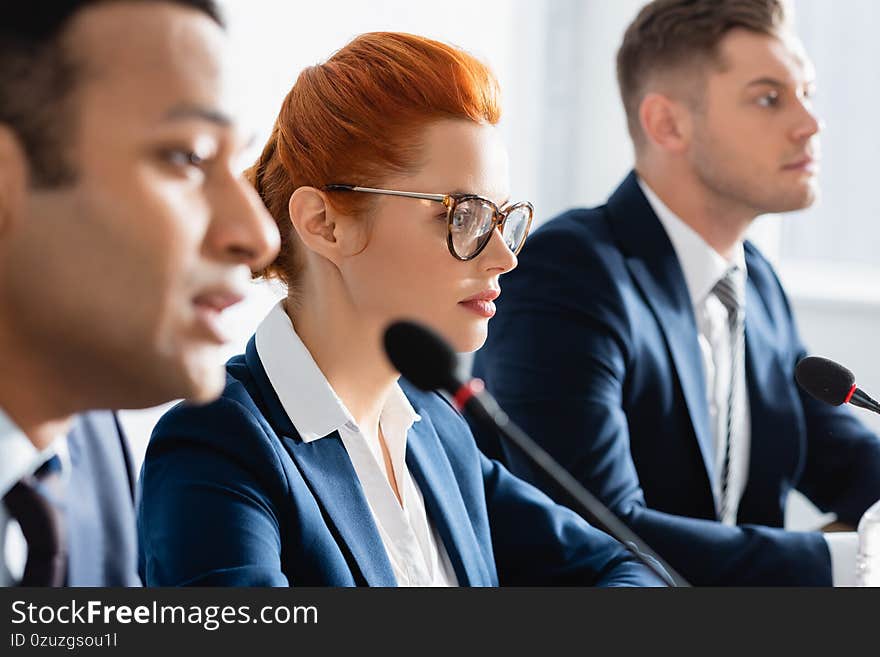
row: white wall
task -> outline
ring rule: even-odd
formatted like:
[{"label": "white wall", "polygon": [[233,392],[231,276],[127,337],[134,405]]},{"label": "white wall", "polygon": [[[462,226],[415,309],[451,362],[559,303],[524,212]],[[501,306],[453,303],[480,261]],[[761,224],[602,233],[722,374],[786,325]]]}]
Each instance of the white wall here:
[{"label": "white wall", "polygon": [[[465,49],[489,64],[498,76],[506,97],[518,98],[521,84],[513,55],[519,35],[515,26],[518,3],[512,0],[446,0],[443,4],[392,0],[336,0],[314,3],[273,0],[219,0],[227,18],[235,64],[240,74],[243,93],[249,101],[244,111],[244,123],[256,133],[259,146],[265,142],[283,99],[303,68],[324,61],[358,34],[371,31],[404,31],[442,40]],[[502,127],[509,139],[518,129],[517,112],[511,111],[504,117]],[[254,157],[260,151],[255,146]]]},{"label": "white wall", "polygon": [[[598,0],[552,0],[533,4],[532,12],[541,14],[541,18],[527,17],[534,30],[542,30],[544,35],[536,35],[526,61],[518,70],[527,80],[525,87],[530,90],[529,122],[520,138],[530,142],[531,179],[524,184],[536,207],[536,225],[574,206],[593,206],[603,202],[632,167],[633,156],[616,82],[615,55],[625,28],[643,4],[642,0],[617,0],[613,2]],[[523,107],[513,107],[510,112],[521,112]]]}]

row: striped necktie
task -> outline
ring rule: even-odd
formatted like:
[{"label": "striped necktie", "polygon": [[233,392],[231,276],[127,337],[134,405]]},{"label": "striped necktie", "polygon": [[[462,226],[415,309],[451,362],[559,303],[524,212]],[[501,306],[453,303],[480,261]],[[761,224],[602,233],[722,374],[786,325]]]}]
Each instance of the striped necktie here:
[{"label": "striped necktie", "polygon": [[735,446],[742,440],[744,405],[741,392],[741,381],[745,374],[744,354],[745,350],[744,327],[745,329],[744,272],[737,267],[732,267],[713,289],[713,293],[725,308],[728,314],[728,324],[730,343],[730,375],[727,404],[727,418],[723,445],[724,455],[721,475],[718,511],[719,520],[724,524],[735,525],[738,505],[735,491],[731,490],[731,474],[735,469],[738,451]]},{"label": "striped necktie", "polygon": [[3,501],[11,518],[17,521],[27,544],[27,559],[20,586],[63,586],[65,579],[67,558],[63,514],[61,505],[63,498],[61,468],[61,462],[58,456],[53,456],[37,469],[34,474],[20,479],[4,496]]}]

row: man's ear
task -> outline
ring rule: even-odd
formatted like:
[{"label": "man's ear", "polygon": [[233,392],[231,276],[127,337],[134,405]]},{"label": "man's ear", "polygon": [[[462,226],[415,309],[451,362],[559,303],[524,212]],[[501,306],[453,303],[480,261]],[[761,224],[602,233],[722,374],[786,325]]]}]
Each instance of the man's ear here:
[{"label": "man's ear", "polygon": [[647,94],[642,101],[639,108],[639,118],[643,132],[648,140],[656,146],[671,153],[680,154],[686,151],[690,145],[692,130],[692,120],[690,110],[682,103],[660,93],[653,92]]},{"label": "man's ear", "polygon": [[348,217],[337,212],[329,202],[325,193],[313,187],[300,187],[295,190],[290,199],[288,208],[292,224],[303,244],[310,250],[339,266],[342,258],[362,251],[365,245],[363,229],[365,223],[353,217]]},{"label": "man's ear", "polygon": [[28,180],[28,163],[19,139],[9,126],[0,123],[0,238],[10,229],[15,218],[20,215]]}]

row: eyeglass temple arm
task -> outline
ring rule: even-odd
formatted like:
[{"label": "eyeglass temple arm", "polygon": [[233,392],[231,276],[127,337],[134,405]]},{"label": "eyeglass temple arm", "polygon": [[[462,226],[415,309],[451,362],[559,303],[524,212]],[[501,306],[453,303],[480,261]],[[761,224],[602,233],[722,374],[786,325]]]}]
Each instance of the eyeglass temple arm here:
[{"label": "eyeglass temple arm", "polygon": [[452,200],[449,195],[437,194],[430,194],[371,188],[340,184],[332,184],[325,187],[326,191],[351,191],[378,194],[426,200],[444,203],[444,205],[448,205]]}]

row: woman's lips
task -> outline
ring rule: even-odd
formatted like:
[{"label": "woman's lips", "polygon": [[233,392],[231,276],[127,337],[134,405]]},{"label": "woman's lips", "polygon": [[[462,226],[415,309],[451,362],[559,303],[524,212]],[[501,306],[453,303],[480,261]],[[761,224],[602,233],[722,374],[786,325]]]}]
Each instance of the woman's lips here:
[{"label": "woman's lips", "polygon": [[463,301],[459,302],[459,304],[483,318],[490,318],[494,316],[496,312],[496,307],[493,302],[500,294],[500,290],[494,289],[488,289],[476,294]]},{"label": "woman's lips", "polygon": [[484,318],[492,318],[496,312],[496,307],[493,301],[484,299],[477,299],[473,300],[460,302],[460,305],[467,309]]}]

